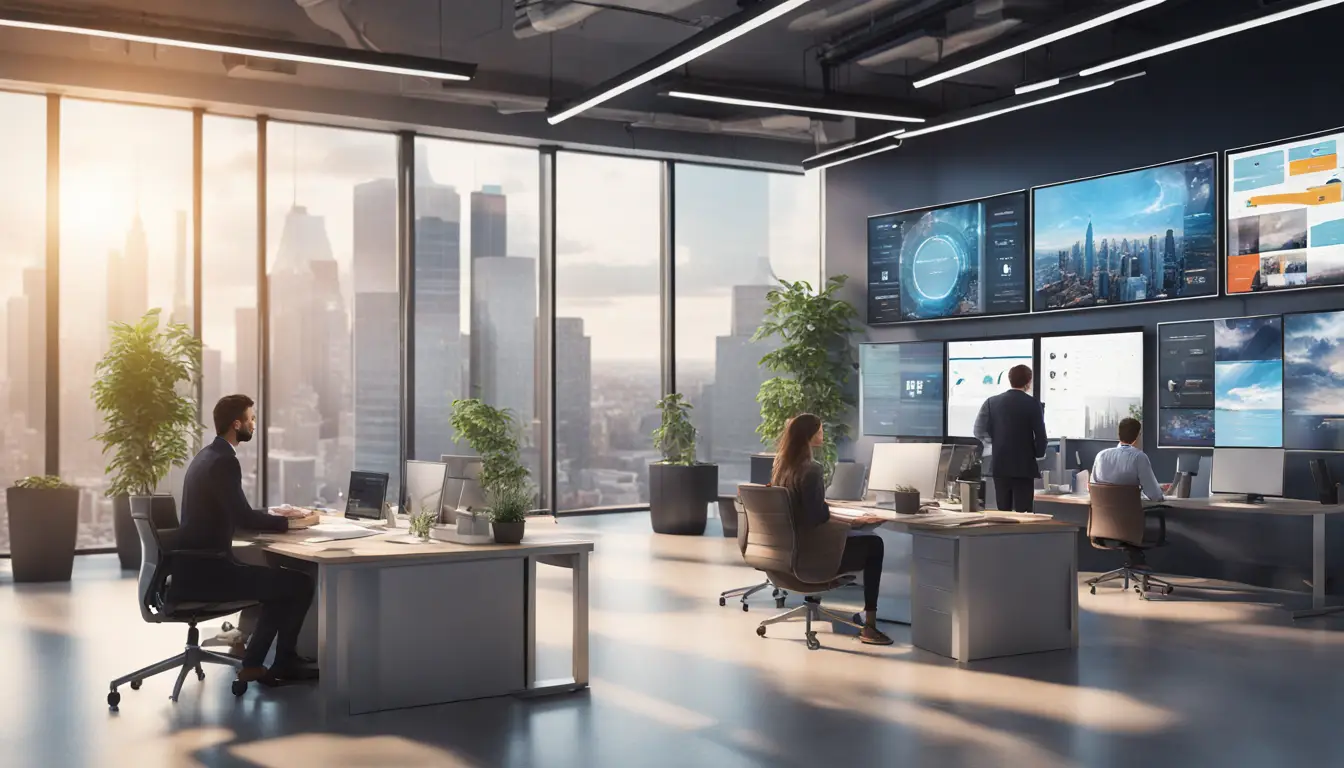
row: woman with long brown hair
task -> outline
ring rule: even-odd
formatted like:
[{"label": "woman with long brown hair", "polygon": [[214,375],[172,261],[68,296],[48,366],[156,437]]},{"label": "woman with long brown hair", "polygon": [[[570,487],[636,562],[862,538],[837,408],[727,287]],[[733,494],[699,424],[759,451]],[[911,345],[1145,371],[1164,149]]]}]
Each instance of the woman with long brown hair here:
[{"label": "woman with long brown hair", "polygon": [[[802,535],[830,520],[830,511],[825,499],[825,485],[823,469],[813,458],[813,449],[823,444],[824,432],[821,420],[813,414],[804,413],[790,420],[780,438],[773,469],[771,485],[789,489]],[[882,539],[874,534],[850,535],[847,540],[841,562],[841,572],[862,571],[865,608],[865,625],[859,639],[866,644],[889,645],[893,640],[877,629],[876,616],[884,549]],[[879,523],[883,520],[871,514],[853,519],[852,526],[857,527]]]}]

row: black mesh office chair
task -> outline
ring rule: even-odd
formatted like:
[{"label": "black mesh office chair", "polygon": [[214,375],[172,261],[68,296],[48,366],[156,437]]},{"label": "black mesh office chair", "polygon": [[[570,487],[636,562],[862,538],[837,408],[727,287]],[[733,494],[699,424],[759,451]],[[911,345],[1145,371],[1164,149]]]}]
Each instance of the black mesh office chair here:
[{"label": "black mesh office chair", "polygon": [[[118,688],[128,683],[133,690],[139,690],[144,679],[174,669],[180,669],[170,700],[177,701],[188,672],[195,670],[198,679],[204,680],[203,663],[217,664],[236,669],[241,668],[241,660],[203,649],[199,645],[199,622],[234,614],[257,603],[250,601],[220,603],[198,602],[169,602],[168,587],[171,577],[171,565],[174,558],[193,557],[224,557],[214,552],[175,551],[165,545],[151,518],[152,497],[131,497],[131,514],[142,548],[142,557],[138,586],[142,618],[148,623],[184,623],[188,625],[187,643],[184,652],[112,681],[107,699],[110,708],[117,709],[121,698]],[[231,691],[236,695],[242,695],[248,687],[246,682],[235,680]]]}]

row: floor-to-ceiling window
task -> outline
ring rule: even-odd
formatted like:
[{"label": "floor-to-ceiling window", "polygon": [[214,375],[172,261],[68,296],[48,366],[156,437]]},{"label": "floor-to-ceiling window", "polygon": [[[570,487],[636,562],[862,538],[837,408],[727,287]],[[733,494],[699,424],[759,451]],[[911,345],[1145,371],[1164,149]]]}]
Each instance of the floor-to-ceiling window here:
[{"label": "floor-to-ceiling window", "polygon": [[[204,439],[213,439],[212,409],[221,396],[238,393],[259,400],[259,346],[257,266],[257,125],[255,121],[207,115],[203,117],[202,158],[202,219],[201,300],[203,359],[201,404]],[[259,440],[238,445],[244,490],[253,504],[258,504]]]},{"label": "floor-to-ceiling window", "polygon": [[351,469],[387,472],[392,480],[389,495],[395,499],[398,485],[400,448],[400,315],[397,249],[397,138],[391,134],[271,122],[267,134],[267,222],[270,349],[269,402],[265,411],[268,431],[267,482],[268,503],[319,504],[343,508]]},{"label": "floor-to-ceiling window", "polygon": [[661,393],[660,342],[661,169],[659,162],[563,152],[557,156],[555,373],[556,465],[559,510],[646,503],[648,499],[647,467],[655,457],[651,436],[657,420],[655,405]]},{"label": "floor-to-ceiling window", "polygon": [[678,163],[674,173],[675,315],[676,388],[693,404],[692,419],[699,432],[699,459],[718,464],[720,492],[731,493],[738,484],[749,481],[749,454],[763,450],[757,431],[760,419],[756,396],[763,382],[775,375],[759,364],[762,356],[778,345],[774,340],[751,341],[768,307],[767,294],[782,280],[806,280],[815,287],[820,276],[819,185],[816,176],[789,175]]},{"label": "floor-to-ceiling window", "polygon": [[[0,164],[4,178],[0,186],[0,301],[5,309],[0,326],[1,363],[4,373],[0,380],[0,487],[9,487],[16,479],[45,472],[45,377],[47,312],[46,263],[46,97],[0,92],[0,110],[5,126],[4,140],[0,144]],[[6,501],[0,497],[0,553],[9,551]]]},{"label": "floor-to-ceiling window", "polygon": [[[94,436],[104,425],[91,400],[96,365],[108,347],[110,323],[138,321],[150,308],[161,309],[161,322],[192,323],[191,233],[193,164],[191,112],[71,99],[61,100],[60,318],[60,468],[62,476],[82,489],[78,546],[84,548],[111,546],[113,542],[112,501],[105,497],[107,460]],[[174,470],[160,491],[180,489],[183,470]]]},{"label": "floor-to-ceiling window", "polygon": [[536,360],[540,189],[536,151],[419,137],[415,144],[414,309],[414,407],[412,459],[435,460],[445,454],[470,452],[470,447],[458,442],[449,423],[453,399],[474,397],[512,412],[521,431],[525,459],[536,485],[539,480],[539,450],[542,437],[537,409]]}]

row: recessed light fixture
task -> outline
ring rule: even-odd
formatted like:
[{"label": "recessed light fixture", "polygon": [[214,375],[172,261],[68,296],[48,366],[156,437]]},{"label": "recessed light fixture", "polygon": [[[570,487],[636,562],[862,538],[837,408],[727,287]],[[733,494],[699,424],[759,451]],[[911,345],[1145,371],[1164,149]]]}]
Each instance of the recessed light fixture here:
[{"label": "recessed light fixture", "polygon": [[899,139],[890,144],[873,149],[856,155],[838,156],[826,162],[817,164],[810,164],[811,159],[805,161],[804,170],[809,171],[833,167],[896,149],[903,145]]},{"label": "recessed light fixture", "polygon": [[943,123],[933,125],[906,132],[902,138],[912,138],[985,120],[1013,112],[1098,90],[1114,85],[1121,80],[1141,76],[1141,73],[1122,78],[1113,79],[1038,99]]},{"label": "recessed light fixture", "polygon": [[0,27],[84,35],[116,40],[292,62],[443,80],[468,81],[474,77],[476,65],[408,55],[351,49],[294,41],[270,39],[201,30],[172,30],[111,25],[96,26],[25,11],[0,10]]},{"label": "recessed light fixture", "polygon": [[1062,82],[1061,78],[1053,78],[1051,79],[1030,84],[1019,86],[1015,89],[1015,95],[1021,95],[1036,91],[1050,88],[1058,85]]},{"label": "recessed light fixture", "polygon": [[741,98],[716,94],[700,93],[683,90],[672,90],[666,94],[671,97],[723,104],[778,109],[790,112],[800,112],[897,122],[922,123],[927,121],[923,118],[865,111],[815,106],[802,104]]},{"label": "recessed light fixture", "polygon": [[1090,30],[1161,4],[1167,0],[1140,0],[1140,1],[1093,17],[1050,33],[977,59],[962,65],[943,70],[914,82],[914,88],[921,88],[983,67],[988,65]]},{"label": "recessed light fixture", "polygon": [[862,146],[900,135],[905,133],[907,129],[899,129],[888,132],[870,138],[848,143],[819,153],[804,160],[803,163],[809,163],[821,158],[843,152]]},{"label": "recessed light fixture", "polygon": [[563,105],[547,119],[550,124],[555,125],[670,72],[754,30],[799,8],[810,0],[784,0],[774,5],[764,0],[694,35],[689,39],[641,65],[598,86],[585,95]]}]

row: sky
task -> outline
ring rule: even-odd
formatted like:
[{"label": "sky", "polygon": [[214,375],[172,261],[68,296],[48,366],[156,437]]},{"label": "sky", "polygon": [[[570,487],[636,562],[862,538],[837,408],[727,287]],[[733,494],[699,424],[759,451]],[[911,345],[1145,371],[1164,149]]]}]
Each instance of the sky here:
[{"label": "sky", "polygon": [[[1095,243],[1099,249],[1101,239],[1164,237],[1166,229],[1173,229],[1178,237],[1182,235],[1186,201],[1185,164],[1159,167],[1037,189],[1034,196],[1034,247],[1037,252],[1067,250],[1076,242],[1084,242],[1089,221],[1093,223]],[[1201,198],[1214,206],[1212,190],[1206,184]]]},{"label": "sky", "polygon": [[1304,414],[1337,415],[1344,411],[1344,311],[1303,315],[1288,315],[1285,319],[1285,406],[1290,412]]},{"label": "sky", "polygon": [[1220,362],[1215,365],[1215,402],[1218,410],[1279,410],[1282,406],[1283,363],[1277,360]]},{"label": "sky", "polygon": [[1282,318],[1278,316],[1214,320],[1215,360],[1222,361],[1281,359]]}]

